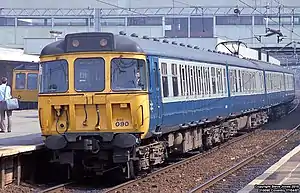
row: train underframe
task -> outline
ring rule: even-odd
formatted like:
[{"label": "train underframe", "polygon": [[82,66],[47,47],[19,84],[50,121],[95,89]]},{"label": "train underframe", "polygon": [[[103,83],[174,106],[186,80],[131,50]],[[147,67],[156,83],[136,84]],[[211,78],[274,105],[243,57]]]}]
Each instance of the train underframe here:
[{"label": "train underframe", "polygon": [[37,109],[38,107],[38,102],[33,102],[23,101],[19,101],[19,110],[24,110],[33,109]]},{"label": "train underframe", "polygon": [[63,138],[45,141],[46,145],[50,143],[60,144],[63,149],[54,151],[53,162],[58,162],[61,164],[69,164],[74,177],[81,177],[87,175],[101,175],[106,172],[114,170],[122,173],[122,176],[128,179],[135,177],[137,173],[150,170],[157,165],[163,164],[171,154],[183,154],[193,150],[198,150],[200,151],[209,149],[235,136],[241,132],[248,132],[266,123],[270,120],[276,120],[287,114],[292,103],[286,103],[266,109],[257,110],[253,109],[244,112],[238,115],[234,114],[225,119],[219,117],[215,120],[207,120],[181,125],[180,129],[166,134],[162,134],[157,131],[153,137],[140,141],[140,133],[126,134],[107,134],[102,136],[90,134],[77,134],[74,136],[64,136]]}]

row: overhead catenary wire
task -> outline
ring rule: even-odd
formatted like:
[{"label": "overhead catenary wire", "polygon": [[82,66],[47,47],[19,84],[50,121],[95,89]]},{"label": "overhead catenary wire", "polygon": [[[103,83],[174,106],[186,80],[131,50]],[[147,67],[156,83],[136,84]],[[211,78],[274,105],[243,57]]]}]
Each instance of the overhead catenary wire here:
[{"label": "overhead catenary wire", "polygon": [[[266,15],[254,7],[246,3],[242,0],[240,0],[238,1],[249,7],[250,8],[251,8],[255,11],[263,15]],[[281,27],[282,27],[288,31],[299,37],[300,37],[300,35],[297,33],[282,25]],[[271,18],[267,18],[273,21],[274,23],[278,24],[280,23],[275,20]]]},{"label": "overhead catenary wire", "polygon": [[[268,17],[268,15],[267,15],[268,19],[269,19],[275,23],[279,25],[279,31],[281,27],[285,29],[291,33],[291,38],[288,38],[284,37],[284,39],[290,39],[291,41],[290,43],[286,44],[283,48],[276,50],[277,51],[273,54],[276,54],[281,50],[294,43],[294,47],[296,44],[297,43],[295,38],[292,37],[292,33],[293,34],[296,36],[300,37],[300,35],[294,31],[294,16],[295,12],[293,8],[292,13],[291,29],[288,28],[283,25],[282,26],[280,21],[281,17],[281,11],[280,13],[281,8],[285,7],[284,4],[280,3],[278,0],[274,0],[275,2],[279,4],[279,8],[278,12],[279,22],[276,21],[271,18]],[[242,0],[239,0],[239,2],[240,2],[257,12],[264,15],[264,13],[263,13],[254,7],[246,3]],[[298,57],[298,54],[294,51],[293,55],[294,57]],[[266,8],[268,8],[267,6]]]}]

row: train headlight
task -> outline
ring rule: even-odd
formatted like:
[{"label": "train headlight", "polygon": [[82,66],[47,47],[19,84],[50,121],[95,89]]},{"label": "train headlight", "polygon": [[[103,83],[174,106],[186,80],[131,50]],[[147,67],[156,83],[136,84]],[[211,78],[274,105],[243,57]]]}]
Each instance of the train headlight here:
[{"label": "train headlight", "polygon": [[74,47],[78,47],[80,43],[79,42],[78,40],[73,40],[72,43],[73,48]]},{"label": "train headlight", "polygon": [[108,43],[107,39],[101,39],[100,42],[100,46],[103,47],[107,46]]}]

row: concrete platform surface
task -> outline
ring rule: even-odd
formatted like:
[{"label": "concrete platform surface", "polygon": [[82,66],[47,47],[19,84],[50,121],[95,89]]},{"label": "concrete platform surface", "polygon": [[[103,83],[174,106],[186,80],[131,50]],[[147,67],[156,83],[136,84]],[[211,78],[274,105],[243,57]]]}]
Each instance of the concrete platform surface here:
[{"label": "concrete platform surface", "polygon": [[37,110],[25,110],[21,111],[13,111],[12,124],[12,132],[10,133],[0,133],[0,149],[5,148],[9,146],[26,145],[32,145],[41,144],[42,142],[42,137],[41,137]]},{"label": "concrete platform surface", "polygon": [[[276,163],[268,169],[261,175],[255,179],[237,193],[247,193],[262,192],[263,188],[265,192],[300,192],[300,145],[299,145],[283,157]],[[273,190],[277,188],[277,191]]]}]

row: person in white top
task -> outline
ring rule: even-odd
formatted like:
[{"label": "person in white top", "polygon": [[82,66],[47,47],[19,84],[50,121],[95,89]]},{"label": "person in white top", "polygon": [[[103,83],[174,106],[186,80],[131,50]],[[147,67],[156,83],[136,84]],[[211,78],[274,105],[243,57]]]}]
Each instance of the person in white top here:
[{"label": "person in white top", "polygon": [[[6,111],[2,109],[1,108],[1,103],[0,106],[0,132],[5,132],[5,114],[7,115],[8,119],[7,131],[10,132],[11,132],[12,114],[12,110]],[[11,90],[10,86],[7,85],[7,79],[6,77],[2,77],[1,81],[0,90],[0,103],[8,99],[10,99],[12,98],[11,94]]]}]

